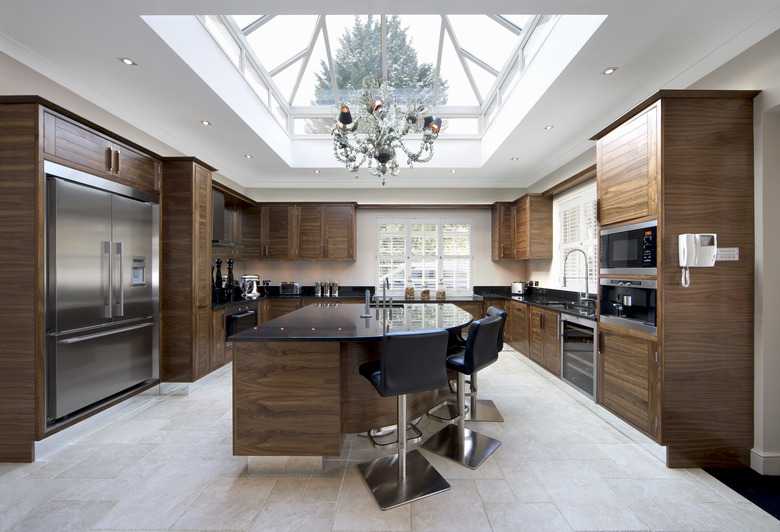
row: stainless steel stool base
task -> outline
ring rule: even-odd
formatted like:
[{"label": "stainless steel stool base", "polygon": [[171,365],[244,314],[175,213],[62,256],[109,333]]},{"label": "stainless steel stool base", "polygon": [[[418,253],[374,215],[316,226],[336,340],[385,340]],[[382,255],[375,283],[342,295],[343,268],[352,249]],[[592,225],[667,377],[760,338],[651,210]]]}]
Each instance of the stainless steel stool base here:
[{"label": "stainless steel stool base", "polygon": [[[397,427],[396,425],[391,428],[386,427],[369,430],[366,434],[368,438],[374,447],[383,447],[398,444]],[[418,443],[422,438],[422,432],[417,428],[415,423],[407,424],[406,439],[408,443]],[[393,436],[387,441],[382,441],[377,438]]]},{"label": "stainless steel stool base", "polygon": [[[476,469],[501,445],[501,441],[496,439],[459,426],[459,424],[451,424],[446,426],[419,446],[471,469]],[[463,433],[459,434],[461,429]]]},{"label": "stainless steel stool base", "polygon": [[449,490],[451,486],[417,449],[406,453],[406,466],[411,475],[399,476],[399,455],[388,456],[369,462],[357,464],[381,510],[386,510],[436,494]]}]

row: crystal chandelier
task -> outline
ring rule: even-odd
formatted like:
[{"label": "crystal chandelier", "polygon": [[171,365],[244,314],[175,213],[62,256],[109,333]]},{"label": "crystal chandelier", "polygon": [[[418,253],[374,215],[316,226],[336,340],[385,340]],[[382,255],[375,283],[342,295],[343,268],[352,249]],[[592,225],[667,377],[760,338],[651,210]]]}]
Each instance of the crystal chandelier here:
[{"label": "crystal chandelier", "polygon": [[[363,91],[356,109],[357,117],[353,120],[349,104],[342,101],[339,107],[334,109],[337,125],[332,129],[334,156],[356,175],[360,166],[367,161],[368,171],[373,175],[382,178],[383,186],[388,170],[393,177],[399,175],[399,165],[396,159],[396,149],[401,148],[407,157],[407,163],[411,168],[414,162],[423,163],[430,161],[433,155],[433,143],[438,136],[441,126],[441,119],[430,116],[431,108],[423,104],[420,98],[408,97],[406,111],[399,108],[395,93],[389,90],[385,79],[381,77],[374,80],[365,79],[363,83]],[[404,143],[402,138],[409,133],[422,133],[422,139],[418,151],[411,151]]]}]

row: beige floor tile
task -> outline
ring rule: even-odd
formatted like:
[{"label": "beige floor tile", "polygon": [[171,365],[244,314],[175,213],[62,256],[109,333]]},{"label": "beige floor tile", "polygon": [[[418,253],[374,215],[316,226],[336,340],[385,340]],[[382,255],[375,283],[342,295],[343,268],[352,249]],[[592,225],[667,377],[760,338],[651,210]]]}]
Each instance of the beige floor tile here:
[{"label": "beige floor tile", "polygon": [[452,480],[450,483],[452,487],[449,491],[423,499],[412,504],[412,530],[424,532],[442,531],[490,531],[491,527],[474,481],[466,480]]},{"label": "beige floor tile", "polygon": [[276,481],[272,479],[254,478],[243,478],[239,479],[217,479],[207,486],[169,530],[249,530],[274,487]]},{"label": "beige floor tile", "polygon": [[89,529],[96,521],[112,507],[114,503],[104,502],[87,502],[53,501],[38,508],[10,530],[14,532],[52,531],[63,532],[82,532]]},{"label": "beige floor tile", "polygon": [[500,502],[485,504],[487,514],[494,532],[536,532],[540,531],[551,532],[568,532],[572,529],[553,503],[515,503]]},{"label": "beige floor tile", "polygon": [[417,503],[408,504],[385,511],[381,510],[357,467],[353,466],[346,470],[342,486],[333,526],[333,531],[407,531],[411,530],[411,507]]},{"label": "beige floor tile", "polygon": [[314,503],[302,502],[292,503],[268,501],[263,507],[249,532],[268,531],[287,531],[297,530],[311,532],[330,531],[332,527],[336,503]]}]

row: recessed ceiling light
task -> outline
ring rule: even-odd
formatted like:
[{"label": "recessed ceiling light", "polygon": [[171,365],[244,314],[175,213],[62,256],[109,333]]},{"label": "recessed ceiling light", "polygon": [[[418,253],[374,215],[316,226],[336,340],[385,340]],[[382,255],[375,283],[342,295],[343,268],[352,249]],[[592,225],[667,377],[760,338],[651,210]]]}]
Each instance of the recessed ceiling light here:
[{"label": "recessed ceiling light", "polygon": [[315,174],[319,174],[320,172],[320,170],[316,169],[314,171]]},{"label": "recessed ceiling light", "polygon": [[544,128],[545,130],[549,130],[553,129],[554,126],[552,125],[546,125]]},{"label": "recessed ceiling light", "polygon": [[618,67],[607,67],[602,73],[602,75],[609,75],[613,74],[617,69],[618,71]]},{"label": "recessed ceiling light", "polygon": [[517,161],[518,159],[518,157],[513,157],[509,160],[513,161]]},{"label": "recessed ceiling light", "polygon": [[211,122],[206,120],[202,120],[201,123],[201,124],[205,126],[209,126],[213,124]]},{"label": "recessed ceiling light", "polygon": [[137,66],[137,62],[136,64],[132,59],[126,57],[124,58],[119,58],[125,65],[130,66]]},{"label": "recessed ceiling light", "polygon": [[254,158],[253,157],[253,155],[249,154],[245,154],[245,158],[250,159]]},{"label": "recessed ceiling light", "polygon": [[455,173],[458,171],[455,169],[451,169],[451,173]]}]

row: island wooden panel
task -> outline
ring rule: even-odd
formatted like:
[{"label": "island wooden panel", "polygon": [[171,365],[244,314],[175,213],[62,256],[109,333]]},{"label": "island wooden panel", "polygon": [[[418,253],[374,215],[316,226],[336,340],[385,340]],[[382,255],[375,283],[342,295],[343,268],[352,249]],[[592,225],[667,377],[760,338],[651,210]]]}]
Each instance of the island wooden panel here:
[{"label": "island wooden panel", "polygon": [[517,351],[527,357],[530,357],[529,348],[529,314],[528,305],[520,302],[512,301],[510,304],[509,318],[510,338],[510,345]]},{"label": "island wooden panel", "polygon": [[233,387],[233,399],[234,455],[340,456],[343,440],[340,418],[341,371],[339,342],[234,342]]},{"label": "island wooden panel", "polygon": [[36,417],[36,382],[42,369],[43,299],[43,192],[40,152],[38,146],[38,106],[33,104],[3,104],[0,108],[0,173],[0,271],[12,272],[13,282],[0,283],[0,331],[4,344],[0,352],[0,462],[30,462],[34,460],[34,444],[36,433]]}]

